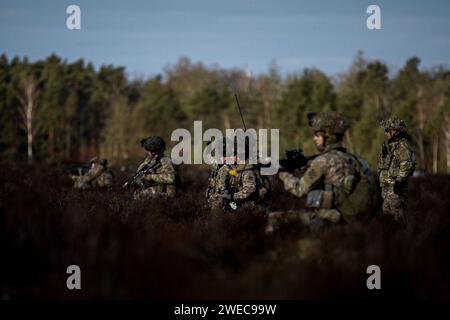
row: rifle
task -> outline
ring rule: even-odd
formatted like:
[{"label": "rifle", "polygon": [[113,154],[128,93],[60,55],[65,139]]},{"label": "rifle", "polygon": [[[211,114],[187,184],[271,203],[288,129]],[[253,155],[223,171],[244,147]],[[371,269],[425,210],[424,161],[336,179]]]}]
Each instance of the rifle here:
[{"label": "rifle", "polygon": [[144,176],[150,173],[155,170],[161,166],[161,163],[158,161],[154,161],[156,162],[151,162],[147,164],[135,173],[130,180],[126,182],[123,186],[123,188],[127,188],[135,185],[144,190],[147,186],[144,180],[143,181]]},{"label": "rifle", "polygon": [[314,159],[317,155],[307,156],[304,154],[302,149],[290,149],[285,151],[285,158],[279,160],[279,162],[282,168],[282,170],[293,173],[296,169],[302,169],[310,160]]},{"label": "rifle", "polygon": [[224,187],[222,191],[223,207],[224,210],[228,210],[230,209],[234,211],[237,210],[238,206],[236,202],[234,201],[233,200],[233,196],[234,194],[231,187],[230,183],[231,177],[230,173],[227,173],[226,177],[225,175]]}]

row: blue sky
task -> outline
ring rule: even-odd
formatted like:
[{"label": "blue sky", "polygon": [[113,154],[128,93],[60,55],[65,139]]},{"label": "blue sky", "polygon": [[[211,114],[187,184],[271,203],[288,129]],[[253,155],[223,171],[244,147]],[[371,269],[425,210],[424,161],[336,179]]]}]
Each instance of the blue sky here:
[{"label": "blue sky", "polygon": [[[381,59],[395,70],[401,67],[407,58],[415,55],[421,58],[423,68],[441,64],[448,65],[450,61],[450,1],[380,1],[350,0],[334,1],[312,0],[183,0],[130,0],[126,1],[62,0],[57,1],[1,0],[0,5],[0,52],[12,55],[27,56],[33,61],[54,53],[71,61],[82,58],[98,66],[105,64],[124,65],[130,76],[147,76],[162,72],[166,65],[175,63],[180,56],[188,56],[194,61],[201,61],[208,65],[215,63],[227,68],[248,66],[253,73],[266,72],[271,61],[275,60],[284,74],[301,70],[306,67],[316,67],[334,76],[347,70],[358,49],[364,50],[367,57]],[[81,8],[82,30],[71,31],[66,28],[66,6],[77,3]],[[372,3],[381,7],[382,30],[368,30],[366,26],[366,9]]]}]

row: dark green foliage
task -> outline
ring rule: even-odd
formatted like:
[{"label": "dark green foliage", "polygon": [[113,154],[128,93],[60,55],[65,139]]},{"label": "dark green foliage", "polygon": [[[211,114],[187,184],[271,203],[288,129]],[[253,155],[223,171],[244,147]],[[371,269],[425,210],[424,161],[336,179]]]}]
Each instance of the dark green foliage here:
[{"label": "dark green foliage", "polygon": [[362,156],[375,166],[378,150],[384,136],[378,125],[381,119],[395,114],[405,120],[416,150],[419,170],[442,172],[450,170],[447,159],[450,155],[447,146],[450,142],[444,132],[450,132],[450,71],[444,67],[421,71],[419,58],[412,56],[396,74],[391,74],[386,64],[376,60],[368,62],[360,51],[348,71],[335,80],[315,68],[281,77],[275,63],[271,64],[267,73],[252,76],[239,69],[226,70],[219,67],[195,63],[184,57],[165,70],[164,74],[147,79],[129,79],[123,67],[105,65],[96,70],[91,63],[86,64],[82,59],[70,63],[53,54],[43,61],[30,62],[25,58],[0,56],[0,159],[26,159],[27,153],[26,133],[21,125],[17,96],[21,79],[32,74],[38,79],[40,94],[37,105],[36,128],[33,145],[34,157],[37,161],[54,162],[73,160],[85,160],[92,156],[100,154],[114,163],[120,163],[143,155],[138,141],[143,137],[158,134],[167,140],[170,153],[172,131],[177,128],[192,130],[193,120],[202,120],[204,130],[211,128],[225,129],[243,127],[233,95],[238,94],[247,126],[251,128],[280,128],[281,150],[301,147],[308,155],[315,152],[306,118],[308,112],[338,110],[348,118],[351,128],[345,136],[345,142],[350,150]]}]

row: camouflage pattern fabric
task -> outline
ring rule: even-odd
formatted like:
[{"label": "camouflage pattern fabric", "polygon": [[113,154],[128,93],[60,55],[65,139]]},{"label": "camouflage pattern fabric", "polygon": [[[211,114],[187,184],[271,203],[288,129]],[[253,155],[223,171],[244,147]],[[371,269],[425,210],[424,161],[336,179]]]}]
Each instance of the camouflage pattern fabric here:
[{"label": "camouflage pattern fabric", "polygon": [[399,220],[403,217],[406,206],[407,194],[407,190],[405,187],[402,191],[396,190],[395,192],[392,186],[386,186],[382,188],[382,192],[383,205],[382,207],[383,213],[392,216],[395,220]]},{"label": "camouflage pattern fabric", "polygon": [[247,163],[245,164],[229,165],[231,164],[215,165],[213,171],[209,180],[209,184],[207,192],[207,200],[211,208],[216,209],[224,208],[229,201],[233,201],[237,203],[239,208],[255,209],[267,211],[267,196],[270,192],[265,185],[264,188],[259,182],[264,180],[260,176],[259,168]]},{"label": "camouflage pattern fabric", "polygon": [[406,132],[402,131],[397,135],[389,140],[381,146],[378,161],[378,171],[383,201],[383,214],[392,215],[395,219],[399,219],[404,213],[407,191],[409,177],[413,174],[416,164],[414,152]]},{"label": "camouflage pattern fabric", "polygon": [[[292,173],[284,172],[279,172],[279,177],[283,182],[285,190],[300,198],[305,196],[314,189],[323,189],[323,185],[327,185],[339,187],[343,185],[345,176],[346,160],[337,153],[331,151],[336,148],[342,148],[341,143],[328,146],[325,152],[316,157],[312,160],[301,178],[296,177]],[[336,210],[332,208],[332,205],[327,205],[328,208],[321,208],[323,217],[327,217],[326,210],[330,210],[329,215],[333,218],[327,219],[331,222],[338,222],[340,219],[340,213]]]},{"label": "camouflage pattern fabric", "polygon": [[219,170],[222,165],[217,164],[213,164],[210,176],[208,180],[208,187],[206,193],[206,198],[209,206],[213,209],[223,209],[224,203],[222,196],[226,191],[225,184],[225,180],[223,175],[219,175]]},{"label": "camouflage pattern fabric", "polygon": [[71,177],[74,182],[74,187],[80,189],[98,188],[97,187],[103,188],[112,186],[112,175],[110,171],[106,171],[106,167],[102,165],[97,162],[92,162],[93,164],[87,173],[81,176],[73,176]]},{"label": "camouflage pattern fabric", "polygon": [[329,112],[325,112],[320,114],[316,116],[316,115],[312,116],[310,126],[314,133],[320,131],[324,133],[325,137],[329,137],[338,134],[344,134],[346,130],[347,130],[349,126],[346,119],[338,112],[334,111]]},{"label": "camouflage pattern fabric", "polygon": [[134,194],[134,199],[143,199],[151,197],[175,197],[177,190],[176,182],[177,174],[175,169],[170,158],[163,155],[159,157],[153,158],[147,157],[144,162],[140,164],[137,171],[138,171],[148,164],[152,165],[156,162],[158,162],[162,165],[153,170],[152,172],[144,176],[144,179],[148,186],[148,187],[142,190],[137,190]]},{"label": "camouflage pattern fabric", "polygon": [[396,117],[394,117],[389,119],[381,121],[380,125],[383,129],[388,130],[394,130],[401,131],[405,129],[406,127],[406,125],[404,121]]},{"label": "camouflage pattern fabric", "polygon": [[335,144],[328,148],[326,152],[314,158],[310,163],[307,169],[300,179],[289,172],[281,172],[278,174],[279,178],[283,181],[285,189],[294,195],[298,197],[306,196],[308,192],[319,186],[319,184],[326,184],[336,186],[340,186],[343,184],[345,176],[346,162],[344,158],[333,152],[328,152],[335,148],[342,146],[339,144]]},{"label": "camouflage pattern fabric", "polygon": [[[300,178],[289,172],[280,172],[278,175],[283,182],[285,190],[300,198],[307,195],[307,203],[311,208],[306,211],[277,212],[270,214],[266,232],[269,233],[276,229],[278,224],[277,220],[293,219],[294,223],[303,226],[320,225],[319,220],[326,224],[342,222],[347,213],[339,211],[336,206],[337,194],[337,190],[341,194],[347,189],[352,190],[348,185],[348,180],[356,179],[355,172],[349,170],[348,154],[344,154],[345,150],[342,146],[341,142],[336,143],[326,146],[325,151],[314,158],[308,165]],[[319,196],[314,197],[315,193]],[[351,171],[353,176],[349,175]]]},{"label": "camouflage pattern fabric", "polygon": [[93,186],[96,187],[103,188],[107,188],[112,187],[113,181],[113,177],[112,173],[108,170],[104,172],[99,176],[99,177],[92,182]]}]

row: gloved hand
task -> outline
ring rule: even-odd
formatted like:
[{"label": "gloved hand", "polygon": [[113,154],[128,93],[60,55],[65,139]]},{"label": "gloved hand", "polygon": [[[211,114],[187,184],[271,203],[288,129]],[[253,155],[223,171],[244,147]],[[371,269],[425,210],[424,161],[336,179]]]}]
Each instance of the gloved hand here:
[{"label": "gloved hand", "polygon": [[233,202],[233,197],[232,195],[228,193],[225,193],[221,195],[222,198],[224,203],[224,207],[227,208],[231,208],[232,210],[236,210],[237,208],[237,204],[234,200]]},{"label": "gloved hand", "polygon": [[146,175],[142,175],[142,178],[141,179],[146,181],[149,182],[153,181],[153,176],[152,174],[148,174]]}]

